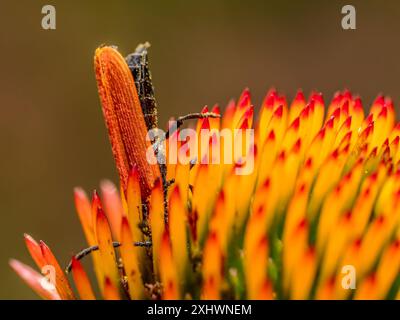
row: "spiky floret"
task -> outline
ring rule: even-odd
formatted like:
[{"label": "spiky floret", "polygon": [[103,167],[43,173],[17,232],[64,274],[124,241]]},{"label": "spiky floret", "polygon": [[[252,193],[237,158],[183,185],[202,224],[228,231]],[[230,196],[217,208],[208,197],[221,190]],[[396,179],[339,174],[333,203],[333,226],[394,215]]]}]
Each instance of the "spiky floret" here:
[{"label": "spiky floret", "polygon": [[[136,164],[127,166],[120,192],[109,182],[101,183],[101,197],[95,192],[91,202],[82,189],[75,189],[75,204],[89,246],[98,246],[91,254],[101,296],[106,299],[127,298],[161,298],[168,299],[191,298],[218,299],[229,298],[272,299],[288,298],[293,299],[372,299],[399,298],[400,266],[400,152],[399,147],[400,125],[395,125],[395,113],[392,100],[381,95],[373,102],[368,115],[364,114],[361,100],[347,91],[337,93],[327,106],[320,93],[312,93],[307,100],[300,90],[288,107],[286,98],[273,89],[268,92],[261,106],[256,120],[249,90],[245,89],[236,103],[230,101],[221,119],[198,119],[197,134],[202,129],[254,129],[254,144],[251,149],[235,145],[230,149],[222,138],[217,146],[232,153],[240,147],[244,158],[250,155],[254,160],[254,170],[248,175],[238,175],[235,170],[240,164],[221,161],[217,163],[167,163],[168,179],[175,179],[168,191],[168,225],[164,219],[163,186],[159,178],[153,182]],[[42,242],[38,243],[29,236],[25,236],[26,246],[40,270],[46,265],[55,266],[56,278],[55,287],[43,287],[41,274],[13,259],[10,266],[41,296],[48,299],[73,299],[74,295],[66,277],[48,247]],[[73,257],[72,272],[79,298],[94,299],[94,291],[80,262]],[[343,282],[347,274],[342,272],[350,265],[355,269],[356,290],[348,290]],[[199,142],[200,159],[212,156],[215,139]],[[179,141],[177,130],[168,140],[175,140],[178,149],[185,150],[185,142]],[[151,247],[132,245],[151,241]],[[121,247],[115,249],[112,241],[120,241]],[[143,180],[152,188],[143,188]],[[214,107],[213,112],[219,113],[219,107]]]}]

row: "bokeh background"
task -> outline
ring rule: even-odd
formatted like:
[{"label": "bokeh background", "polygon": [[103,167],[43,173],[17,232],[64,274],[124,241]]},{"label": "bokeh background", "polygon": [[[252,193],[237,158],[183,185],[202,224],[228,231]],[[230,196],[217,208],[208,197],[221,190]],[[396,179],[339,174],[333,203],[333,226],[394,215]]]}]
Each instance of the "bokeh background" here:
[{"label": "bokeh background", "polygon": [[[314,1],[310,0],[248,1],[231,0],[173,1],[66,1],[1,0],[0,8],[0,299],[32,299],[37,297],[8,267],[8,258],[15,257],[32,265],[23,243],[22,233],[28,232],[38,239],[44,239],[57,255],[61,263],[66,264],[71,254],[84,247],[85,243],[73,205],[72,189],[78,184],[89,191],[97,188],[103,177],[118,182],[97,95],[92,63],[94,49],[102,43],[117,45],[123,54],[133,51],[139,42],[151,41],[150,58],[161,123],[166,123],[169,117],[200,110],[204,105],[218,103],[223,107],[231,97],[238,97],[245,86],[251,87],[254,103],[258,106],[266,91],[273,85],[292,98],[297,88],[321,90],[328,100],[337,89],[348,88],[361,95],[366,106],[380,92],[393,96],[396,105],[400,103],[400,62],[399,57],[400,1]],[[344,31],[341,27],[341,7],[352,3],[357,9],[357,30]],[[41,29],[41,7],[46,4],[55,5],[57,12],[57,30]]]}]

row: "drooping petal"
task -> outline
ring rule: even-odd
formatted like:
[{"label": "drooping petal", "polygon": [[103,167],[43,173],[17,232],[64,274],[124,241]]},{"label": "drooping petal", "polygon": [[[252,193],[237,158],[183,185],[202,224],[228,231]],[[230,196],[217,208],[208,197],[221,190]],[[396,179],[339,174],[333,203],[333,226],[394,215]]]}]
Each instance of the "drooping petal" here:
[{"label": "drooping petal", "polygon": [[53,300],[60,300],[61,298],[56,289],[55,286],[48,282],[48,279],[37,272],[30,267],[22,263],[17,260],[11,259],[9,263],[11,267],[18,275],[22,279],[40,296],[44,299]]},{"label": "drooping petal", "polygon": [[46,272],[51,277],[55,276],[55,285],[59,294],[62,299],[70,300],[75,299],[74,295],[71,288],[68,280],[63,270],[60,266],[57,260],[53,254],[48,246],[42,241],[40,241],[39,244],[42,254],[46,264],[42,268],[42,273],[45,267],[46,268]]},{"label": "drooping petal", "polygon": [[42,269],[43,266],[47,264],[42,254],[42,252],[40,246],[30,235],[24,233],[24,237],[25,243],[29,252],[39,269]]}]

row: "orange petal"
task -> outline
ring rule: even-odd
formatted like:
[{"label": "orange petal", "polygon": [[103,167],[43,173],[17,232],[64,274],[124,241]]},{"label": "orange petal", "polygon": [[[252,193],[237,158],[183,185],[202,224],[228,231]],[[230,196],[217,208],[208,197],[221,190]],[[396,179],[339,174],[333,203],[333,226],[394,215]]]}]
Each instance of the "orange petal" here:
[{"label": "orange petal", "polygon": [[74,189],[74,198],[76,210],[88,244],[93,245],[95,241],[94,231],[93,224],[93,219],[90,201],[89,200],[85,192],[82,188],[78,187]]},{"label": "orange petal", "polygon": [[270,300],[274,299],[274,295],[272,283],[268,280],[265,280],[263,284],[261,284],[261,286],[257,296],[256,295],[256,300]]},{"label": "orange petal", "polygon": [[107,216],[108,221],[109,221],[112,232],[113,237],[116,241],[120,241],[121,221],[122,217],[124,214],[121,199],[119,195],[118,191],[115,186],[111,181],[105,180],[101,182],[101,187],[104,210]]},{"label": "orange petal", "polygon": [[118,288],[119,282],[119,276],[116,261],[115,253],[113,245],[110,227],[107,218],[100,207],[97,212],[96,223],[96,234],[101,260],[102,268],[104,273],[104,277],[112,281],[113,285]]},{"label": "orange petal", "polygon": [[146,140],[147,130],[144,118],[133,77],[125,60],[117,50],[112,47],[104,46],[96,49],[94,60],[97,83],[102,105],[103,113],[108,130],[113,152],[123,189],[126,190],[129,173],[134,164],[136,164],[139,172],[142,199],[146,200],[150,193],[156,179],[160,177],[160,173],[158,164],[150,164],[147,159],[147,154],[149,149],[154,158],[150,141]]},{"label": "orange petal", "polygon": [[39,245],[30,235],[26,234],[24,234],[25,243],[29,252],[39,269],[43,269],[42,268],[45,264],[46,266],[46,262],[42,254],[42,253],[41,249]]},{"label": "orange petal", "polygon": [[120,296],[118,289],[108,277],[105,277],[104,286],[103,296],[105,300],[119,300],[121,299]]},{"label": "orange petal", "polygon": [[309,297],[316,271],[316,266],[317,260],[316,253],[314,248],[309,248],[304,252],[303,252],[299,260],[297,261],[296,266],[293,271],[292,281],[291,296],[292,299],[308,299]]},{"label": "orange petal", "polygon": [[190,166],[189,162],[188,164],[183,164],[179,162],[176,167],[176,171],[175,182],[179,187],[180,192],[182,199],[182,201],[186,208],[188,202],[189,184]]},{"label": "orange petal", "polygon": [[144,289],[140,271],[138,263],[138,256],[140,248],[134,247],[133,243],[133,239],[127,218],[123,216],[121,227],[121,243],[120,252],[123,263],[124,268],[128,283],[129,292],[131,299],[137,300],[143,298],[143,289]]},{"label": "orange petal", "polygon": [[222,120],[222,128],[229,128],[233,127],[232,121],[235,113],[236,107],[235,101],[232,99],[231,99],[225,109]]},{"label": "orange petal", "polygon": [[161,180],[157,180],[151,194],[149,204],[149,217],[152,233],[153,265],[154,271],[157,275],[159,268],[160,247],[162,236],[164,232],[164,202],[163,191],[161,183]]},{"label": "orange petal", "polygon": [[160,248],[160,275],[161,281],[163,285],[163,293],[162,298],[165,300],[174,300],[179,299],[179,292],[178,277],[176,267],[173,260],[172,254],[172,250],[169,238],[168,232],[165,231],[162,237]]},{"label": "orange petal", "polygon": [[90,281],[81,263],[74,256],[72,259],[72,273],[75,284],[76,287],[80,297],[83,300],[95,300],[95,297],[91,286]]},{"label": "orange petal", "polygon": [[336,297],[334,296],[335,290],[335,285],[336,279],[337,278],[333,277],[327,280],[321,285],[319,285],[316,294],[316,299],[321,300],[332,300]]},{"label": "orange petal", "polygon": [[219,241],[216,232],[211,232],[207,239],[204,250],[203,257],[203,266],[202,270],[203,276],[202,299],[213,300],[220,299],[220,293],[221,285],[223,280],[222,276],[223,268],[223,259]]},{"label": "orange petal", "polygon": [[142,220],[142,207],[140,187],[139,174],[135,165],[131,171],[129,176],[127,192],[128,215],[127,215],[132,234],[134,241],[142,241],[143,235],[139,227]]},{"label": "orange petal", "polygon": [[245,257],[245,273],[246,279],[247,297],[250,299],[256,299],[259,295],[263,295],[261,292],[265,290],[263,286],[267,280],[267,276],[268,252],[268,241],[266,236],[264,235],[255,243],[253,247],[249,248],[247,247],[244,253]]},{"label": "orange petal", "polygon": [[232,204],[232,200],[229,204],[229,197],[233,199],[232,192],[227,188],[227,184],[225,184],[225,190],[222,190],[219,194],[217,200],[211,220],[209,224],[209,229],[216,232],[221,242],[221,247],[225,255],[228,249],[228,244],[230,240],[231,234],[233,231],[233,223],[235,218],[235,214],[234,207]]},{"label": "orange petal", "polygon": [[381,260],[379,264],[376,272],[378,287],[378,294],[380,299],[385,299],[388,293],[390,288],[395,281],[396,277],[398,277],[400,268],[400,239],[397,239],[384,250]]},{"label": "orange petal", "polygon": [[180,195],[179,186],[175,186],[172,191],[169,203],[169,222],[168,222],[170,234],[171,234],[170,238],[172,247],[173,257],[178,273],[181,282],[183,282],[185,278],[186,274],[186,269],[188,258],[188,248],[186,228],[187,224],[187,214],[186,210],[184,206]]},{"label": "orange petal", "polygon": [[299,90],[296,95],[291,104],[289,110],[289,123],[292,123],[294,119],[298,117],[300,114],[300,113],[306,105],[306,101],[303,93],[302,90]]},{"label": "orange petal", "polygon": [[378,281],[375,274],[373,274],[365,278],[362,282],[358,289],[357,287],[356,293],[354,299],[359,300],[375,300],[379,299],[378,294],[377,296],[378,290],[378,285],[377,281]]},{"label": "orange petal", "polygon": [[42,269],[49,266],[54,269],[49,269],[48,272],[50,272],[50,277],[52,276],[51,271],[54,270],[55,274],[55,285],[62,299],[66,299],[68,300],[75,299],[74,295],[70,286],[68,280],[58,262],[48,246],[41,240],[39,243],[41,249],[42,255],[46,263],[46,265],[42,267]]},{"label": "orange petal", "polygon": [[[93,238],[89,244],[91,246],[98,245],[97,240],[95,232],[96,232],[96,222],[97,212],[99,208],[102,208],[101,201],[99,195],[98,196],[96,189],[93,193],[91,205],[91,216],[92,222],[91,222],[93,230]],[[104,284],[103,267],[103,265],[101,260],[101,256],[99,251],[95,251],[91,253],[91,254],[93,262],[93,266],[96,276],[99,288],[100,288],[101,292]]]},{"label": "orange petal", "polygon": [[290,295],[292,292],[293,280],[295,276],[296,265],[306,250],[307,246],[308,233],[309,227],[307,219],[302,219],[296,227],[291,233],[287,235],[283,244],[283,287],[286,294]]}]

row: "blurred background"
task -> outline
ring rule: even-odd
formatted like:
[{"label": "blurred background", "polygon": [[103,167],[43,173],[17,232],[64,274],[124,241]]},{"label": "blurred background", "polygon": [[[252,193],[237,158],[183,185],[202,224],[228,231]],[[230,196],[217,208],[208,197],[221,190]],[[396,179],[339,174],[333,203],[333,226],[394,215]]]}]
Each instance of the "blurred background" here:
[{"label": "blurred background", "polygon": [[[162,124],[170,117],[201,110],[202,106],[217,103],[224,107],[231,97],[237,98],[247,85],[251,90],[254,102],[257,107],[271,85],[292,98],[298,88],[303,88],[307,94],[312,89],[320,90],[328,101],[337,89],[348,88],[361,95],[366,106],[381,92],[392,96],[397,106],[400,101],[399,77],[400,73],[399,53],[400,1],[314,1],[310,0],[248,1],[231,0],[197,1],[64,1],[2,0],[0,6],[0,215],[0,299],[32,299],[38,297],[9,269],[8,260],[13,257],[34,265],[24,246],[23,233],[28,232],[37,240],[44,239],[65,266],[71,255],[84,247],[85,243],[73,204],[73,187],[78,185],[90,192],[105,178],[118,182],[99,102],[93,70],[93,52],[102,43],[117,45],[124,56],[134,50],[138,42],[151,42],[150,60]],[[341,7],[347,4],[355,5],[357,12],[357,30],[344,31],[341,27]],[[56,30],[41,29],[42,5],[55,5],[57,22]]]}]

